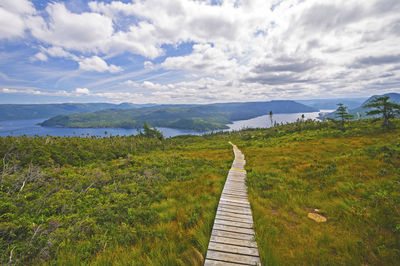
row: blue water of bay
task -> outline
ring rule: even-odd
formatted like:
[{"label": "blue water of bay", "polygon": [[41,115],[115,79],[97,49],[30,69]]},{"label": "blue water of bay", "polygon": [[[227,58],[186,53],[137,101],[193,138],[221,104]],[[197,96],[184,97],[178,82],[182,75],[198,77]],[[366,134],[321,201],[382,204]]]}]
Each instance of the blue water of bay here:
[{"label": "blue water of bay", "polygon": [[[110,128],[72,128],[50,127],[42,127],[37,124],[43,122],[46,118],[41,119],[15,120],[0,121],[0,137],[11,136],[20,136],[24,135],[29,136],[36,136],[34,135],[43,136],[83,136],[81,137],[96,136],[102,137],[107,136],[120,136],[135,135],[138,133],[136,129]],[[228,124],[229,128],[228,130],[239,130],[245,128],[265,128],[271,126],[270,115],[265,115],[246,120],[235,121],[231,124]],[[162,132],[165,137],[171,137],[179,135],[186,135],[190,134],[197,135],[201,135],[205,133],[191,130],[186,130],[160,127],[157,129]],[[272,118],[274,122],[281,123],[293,122],[300,118],[303,113],[296,113],[292,114],[274,114]],[[319,112],[315,112],[313,113],[304,113],[305,119],[317,119]]]}]

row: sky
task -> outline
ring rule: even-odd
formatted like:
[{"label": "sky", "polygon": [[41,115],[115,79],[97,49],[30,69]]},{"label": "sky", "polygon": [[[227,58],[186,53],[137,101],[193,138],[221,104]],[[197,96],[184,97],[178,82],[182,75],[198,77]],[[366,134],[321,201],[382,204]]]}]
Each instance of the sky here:
[{"label": "sky", "polygon": [[400,0],[180,0],[90,1],[0,0],[0,103],[110,102],[157,103],[200,103],[246,101],[265,101],[277,99],[297,99],[363,97],[390,92],[400,92]]}]

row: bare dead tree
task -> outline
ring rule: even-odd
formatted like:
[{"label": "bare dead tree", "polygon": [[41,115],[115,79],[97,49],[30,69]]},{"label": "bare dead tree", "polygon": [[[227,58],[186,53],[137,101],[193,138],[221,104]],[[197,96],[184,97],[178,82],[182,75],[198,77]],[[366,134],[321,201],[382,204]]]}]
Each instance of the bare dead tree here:
[{"label": "bare dead tree", "polygon": [[21,192],[25,186],[26,182],[30,182],[35,181],[44,176],[43,172],[40,169],[40,168],[32,164],[32,161],[29,166],[28,172],[24,175],[24,179],[21,186],[19,190],[19,192]]},{"label": "bare dead tree", "polygon": [[3,168],[0,182],[1,185],[3,181],[5,176],[8,169],[8,164],[6,164],[6,158],[7,154],[5,154],[2,160],[3,164]]},{"label": "bare dead tree", "polygon": [[41,226],[40,224],[34,231],[34,233],[32,237],[29,242],[28,247],[29,248],[30,247],[32,242],[39,230]]},{"label": "bare dead tree", "polygon": [[10,252],[9,259],[9,263],[8,261],[7,265],[11,265],[12,262],[13,252],[16,247],[15,245],[11,250]]}]

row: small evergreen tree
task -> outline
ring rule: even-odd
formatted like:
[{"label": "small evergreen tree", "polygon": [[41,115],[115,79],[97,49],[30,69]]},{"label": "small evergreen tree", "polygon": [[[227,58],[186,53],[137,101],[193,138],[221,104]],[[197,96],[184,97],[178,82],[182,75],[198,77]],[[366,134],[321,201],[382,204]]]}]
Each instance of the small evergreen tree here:
[{"label": "small evergreen tree", "polygon": [[[150,128],[150,126],[145,122],[143,126],[144,135],[143,133],[143,135],[147,137],[158,138],[159,140],[163,140],[164,138],[164,136],[162,134],[156,127]],[[142,134],[141,132],[140,134]]]},{"label": "small evergreen tree", "polygon": [[374,108],[373,110],[369,111],[366,112],[367,115],[382,115],[383,123],[383,127],[388,128],[390,127],[390,119],[395,117],[397,115],[395,114],[400,115],[400,105],[392,102],[389,102],[390,97],[386,96],[382,96],[384,97],[379,97],[375,98],[362,106],[365,108]]},{"label": "small evergreen tree", "polygon": [[273,121],[273,114],[272,109],[269,113],[270,123],[271,121],[271,127],[274,126]]},{"label": "small evergreen tree", "polygon": [[345,129],[345,122],[349,120],[353,119],[354,116],[348,112],[347,107],[345,106],[341,103],[339,103],[335,114],[335,118],[339,118],[341,129],[343,132]]}]

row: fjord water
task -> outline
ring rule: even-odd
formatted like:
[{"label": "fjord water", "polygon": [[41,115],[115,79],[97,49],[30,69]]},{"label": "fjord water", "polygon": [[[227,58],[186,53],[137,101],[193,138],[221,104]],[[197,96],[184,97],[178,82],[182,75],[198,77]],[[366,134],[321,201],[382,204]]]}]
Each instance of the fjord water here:
[{"label": "fjord water", "polygon": [[[37,125],[47,119],[30,119],[28,120],[18,120],[0,121],[0,137],[11,136],[20,136],[24,135],[29,136],[44,136],[48,135],[53,136],[81,136],[85,137],[90,136],[98,136],[102,137],[111,135],[114,136],[118,135],[122,136],[129,135],[137,135],[137,129],[111,128],[72,128],[50,127],[44,127]],[[249,127],[252,128],[263,128],[272,126],[271,125],[269,114],[246,120],[235,121],[231,124],[228,124],[229,128],[228,130],[238,130]],[[171,137],[179,135],[185,135],[189,134],[198,135],[204,134],[205,133],[191,130],[186,130],[160,127],[159,129],[165,137]],[[273,121],[279,123],[293,122],[300,118],[303,113],[295,113],[291,114],[277,114],[273,115]],[[317,119],[319,112],[313,112],[311,113],[304,113],[305,119]]]},{"label": "fjord water", "polygon": [[[235,121],[231,124],[228,124],[230,130],[238,130],[246,128],[264,128],[271,127],[271,120],[269,114],[261,116],[246,120]],[[326,112],[331,112],[334,110],[322,110],[319,112],[302,113],[280,114],[273,114],[272,119],[273,120],[272,124],[277,123],[285,123],[294,122],[298,119],[302,119],[301,118],[304,113],[304,120],[311,119],[317,119],[317,118],[321,112],[325,113]]]}]

